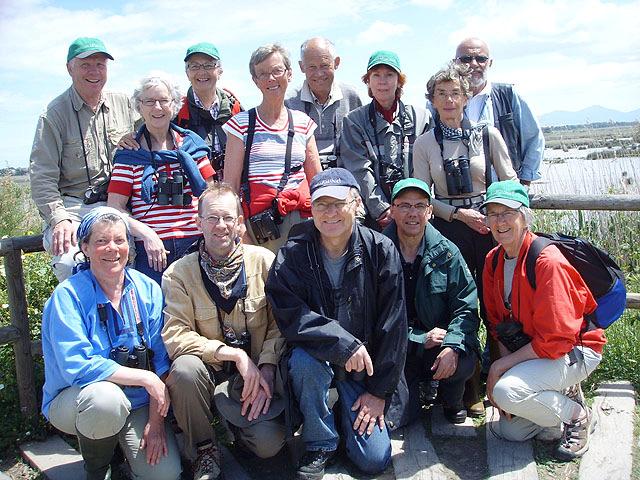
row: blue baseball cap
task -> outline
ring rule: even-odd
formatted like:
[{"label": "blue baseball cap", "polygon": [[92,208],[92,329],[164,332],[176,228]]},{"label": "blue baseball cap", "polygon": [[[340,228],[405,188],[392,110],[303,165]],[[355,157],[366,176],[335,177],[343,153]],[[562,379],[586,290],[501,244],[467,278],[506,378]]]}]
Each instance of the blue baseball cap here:
[{"label": "blue baseball cap", "polygon": [[312,180],[310,185],[311,199],[312,202],[323,196],[327,196],[342,200],[346,199],[351,188],[356,188],[360,192],[360,187],[351,172],[343,168],[331,168],[317,174]]}]

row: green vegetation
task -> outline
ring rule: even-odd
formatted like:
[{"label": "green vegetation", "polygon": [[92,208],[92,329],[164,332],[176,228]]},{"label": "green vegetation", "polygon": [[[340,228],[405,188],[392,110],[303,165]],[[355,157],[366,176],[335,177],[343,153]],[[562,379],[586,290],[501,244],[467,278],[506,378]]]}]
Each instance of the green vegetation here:
[{"label": "green vegetation", "polygon": [[640,138],[640,126],[634,122],[620,122],[618,123],[598,123],[583,125],[548,127],[543,128],[546,146],[553,149],[568,148],[608,148],[618,146],[627,146],[634,141],[639,142],[635,137]]}]

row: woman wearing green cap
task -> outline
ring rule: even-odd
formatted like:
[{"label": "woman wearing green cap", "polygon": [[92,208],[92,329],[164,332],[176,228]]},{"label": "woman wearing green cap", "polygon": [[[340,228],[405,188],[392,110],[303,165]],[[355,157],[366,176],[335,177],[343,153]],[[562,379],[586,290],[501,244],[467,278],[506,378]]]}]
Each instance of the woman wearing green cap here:
[{"label": "woman wearing green cap", "polygon": [[[562,429],[562,434],[554,455],[563,461],[581,457],[588,449],[590,436],[595,425],[581,391],[580,382],[593,372],[600,362],[606,339],[603,330],[590,325],[587,318],[597,307],[596,301],[582,277],[554,244],[539,250],[538,237],[529,230],[533,219],[526,189],[517,180],[492,183],[487,192],[486,199],[481,208],[486,210],[486,222],[499,246],[490,252],[484,267],[484,297],[489,323],[488,331],[499,343],[500,357],[491,366],[487,380],[487,397],[500,412],[500,433],[506,440],[523,441],[535,437],[546,428]],[[534,264],[535,288],[528,275],[529,253],[539,251]]]},{"label": "woman wearing green cap", "polygon": [[362,79],[367,86],[372,102],[350,112],[344,119],[340,143],[341,156],[338,161],[339,165],[351,171],[359,184],[367,211],[367,224],[380,231],[391,222],[389,209],[392,188],[398,180],[413,176],[413,144],[417,137],[429,129],[430,115],[425,108],[404,104],[400,99],[407,76],[401,71],[399,57],[393,52],[381,50],[373,53],[369,59],[367,70]]}]

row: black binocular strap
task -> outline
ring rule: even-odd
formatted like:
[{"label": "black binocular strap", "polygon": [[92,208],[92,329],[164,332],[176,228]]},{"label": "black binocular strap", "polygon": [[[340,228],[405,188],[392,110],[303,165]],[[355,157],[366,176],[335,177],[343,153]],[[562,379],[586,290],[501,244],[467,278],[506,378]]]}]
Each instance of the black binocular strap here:
[{"label": "black binocular strap", "polygon": [[[83,154],[84,164],[85,164],[87,180],[89,185],[93,186],[89,172],[88,157],[84,140],[84,136],[82,130],[79,118],[79,113],[74,108],[74,112],[76,117]],[[101,107],[101,111],[103,123],[103,132],[105,144],[105,152],[107,157],[109,156],[108,147],[109,143],[106,126],[106,120],[103,107]],[[107,162],[107,172],[111,175],[112,166],[110,162]],[[98,144],[95,145],[97,149],[99,154]]]},{"label": "black binocular strap", "polygon": [[491,170],[493,163],[493,158],[490,146],[489,131],[488,127],[489,126],[485,125],[482,130],[483,146],[483,150],[485,161],[485,192],[487,188],[488,189],[492,182],[492,177]]}]

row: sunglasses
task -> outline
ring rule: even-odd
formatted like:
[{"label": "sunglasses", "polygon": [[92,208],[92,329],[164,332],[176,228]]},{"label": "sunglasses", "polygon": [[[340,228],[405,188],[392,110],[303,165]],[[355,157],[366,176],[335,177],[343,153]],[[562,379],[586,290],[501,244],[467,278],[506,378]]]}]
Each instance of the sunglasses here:
[{"label": "sunglasses", "polygon": [[465,64],[470,64],[475,58],[475,61],[479,64],[485,63],[489,60],[489,56],[479,55],[467,55],[458,57],[459,61]]}]

